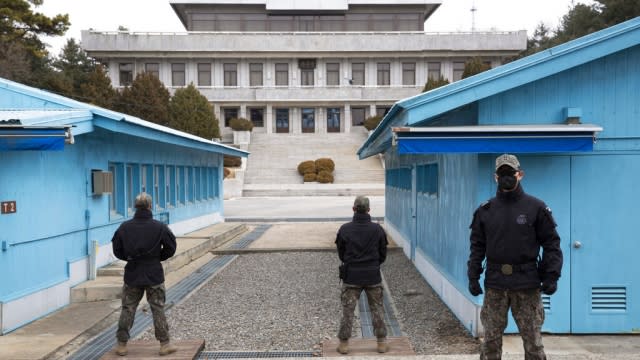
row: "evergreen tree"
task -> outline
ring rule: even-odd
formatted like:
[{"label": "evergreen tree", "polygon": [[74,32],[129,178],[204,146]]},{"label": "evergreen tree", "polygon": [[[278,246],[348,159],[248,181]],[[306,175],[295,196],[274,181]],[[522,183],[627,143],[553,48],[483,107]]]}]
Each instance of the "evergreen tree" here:
[{"label": "evergreen tree", "polygon": [[427,81],[425,85],[422,90],[422,92],[426,92],[439,87],[447,85],[450,83],[449,80],[440,75],[441,76],[437,79],[432,78],[434,77],[429,76]]},{"label": "evergreen tree", "polygon": [[207,139],[220,138],[219,123],[213,112],[213,109],[207,98],[200,93],[192,83],[185,88],[177,89],[174,95],[171,99],[169,107],[170,117],[169,127],[179,130]]},{"label": "evergreen tree", "polygon": [[483,61],[481,57],[475,57],[465,62],[465,65],[462,76],[462,79],[478,74],[487,70],[491,69],[491,66]]},{"label": "evergreen tree", "polygon": [[0,73],[10,79],[31,85],[38,86],[43,74],[50,72],[45,44],[39,39],[39,35],[59,36],[63,35],[69,27],[68,15],[57,15],[51,18],[34,11],[31,6],[37,7],[42,4],[44,0],[0,0],[0,66]]},{"label": "evergreen tree", "polygon": [[118,99],[119,95],[117,91],[112,87],[110,79],[103,66],[99,64],[97,64],[91,73],[88,74],[86,82],[80,85],[80,91],[82,95],[81,100],[95,105],[109,109],[116,110],[115,103]]},{"label": "evergreen tree", "polygon": [[52,65],[55,70],[65,78],[68,83],[67,86],[72,91],[63,93],[66,96],[83,101],[84,94],[81,89],[81,85],[87,83],[90,74],[94,73],[96,66],[95,61],[86,54],[86,53],[74,39],[69,39],[57,58],[52,61]]},{"label": "evergreen tree", "polygon": [[123,89],[115,106],[116,110],[128,114],[162,125],[168,126],[169,122],[169,109],[170,93],[158,78],[152,74],[147,72],[138,74],[130,86]]}]

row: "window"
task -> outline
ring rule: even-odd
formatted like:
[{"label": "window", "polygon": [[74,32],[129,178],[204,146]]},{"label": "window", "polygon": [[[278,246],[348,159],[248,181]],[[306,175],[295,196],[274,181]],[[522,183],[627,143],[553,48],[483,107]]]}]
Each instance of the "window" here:
[{"label": "window", "polygon": [[419,165],[416,168],[416,175],[417,179],[416,188],[417,192],[425,194],[438,194],[438,164],[432,163],[433,164]]},{"label": "window", "polygon": [[198,201],[202,200],[201,178],[201,168],[199,167],[195,167],[194,170],[195,170],[194,183],[194,188],[195,200]]},{"label": "window", "polygon": [[153,190],[153,197],[155,204],[155,209],[159,210],[162,209],[165,203],[165,192],[164,181],[165,183],[164,174],[164,170],[162,166],[155,166],[154,168],[153,185],[154,183]]},{"label": "window", "polygon": [[192,192],[193,188],[191,183],[192,177],[191,175],[192,169],[191,167],[185,167],[184,170],[184,179],[183,183],[184,191],[185,203],[191,202],[193,200],[192,196]]},{"label": "window", "polygon": [[276,109],[276,133],[288,133],[289,131],[289,109],[285,108],[278,108],[280,109]]},{"label": "window", "polygon": [[224,124],[225,128],[230,126],[229,124],[230,120],[234,118],[238,118],[239,108],[222,108],[223,116],[224,120]]},{"label": "window", "polygon": [[362,107],[352,107],[351,109],[352,121],[352,125],[357,126],[362,126],[366,117],[366,108]]},{"label": "window", "polygon": [[387,114],[390,109],[390,107],[386,106],[379,106],[377,107],[376,108],[376,115],[381,116],[383,116]]},{"label": "window", "polygon": [[378,63],[377,66],[377,85],[382,86],[386,86],[390,85],[390,63]]},{"label": "window", "polygon": [[313,86],[314,84],[314,70],[312,69],[301,69],[301,85],[304,86]]},{"label": "window", "polygon": [[287,63],[276,63],[275,66],[275,85],[278,86],[287,86],[289,85],[288,76],[288,72],[289,64]]},{"label": "window", "polygon": [[414,86],[416,81],[415,72],[416,68],[416,64],[414,63],[403,63],[402,66],[402,77],[403,85],[408,86]]},{"label": "window", "polygon": [[329,86],[339,86],[340,84],[340,64],[338,63],[327,63],[326,66],[326,85]]},{"label": "window", "polygon": [[125,183],[124,164],[118,163],[110,163],[108,166],[108,171],[112,173],[113,185],[112,183],[113,189],[109,196],[109,202],[110,216],[118,218],[124,216],[125,212],[125,193],[124,191]]},{"label": "window", "polygon": [[437,62],[429,62],[427,65],[427,76],[432,79],[437,80],[440,78],[441,74],[441,63]]},{"label": "window", "polygon": [[175,174],[176,176],[175,168],[172,166],[165,166],[165,184],[166,208],[173,207],[176,203],[175,197],[176,197],[175,187],[174,186],[176,179]]},{"label": "window", "polygon": [[159,78],[159,63],[146,63],[145,66],[145,72],[146,72],[156,77],[157,78]]},{"label": "window", "polygon": [[223,63],[224,79],[224,86],[237,86],[237,64],[233,63],[225,63],[224,65]]},{"label": "window", "polygon": [[219,176],[218,175],[218,169],[217,167],[208,168],[210,169],[209,185],[210,187],[210,195],[212,198],[216,198],[219,196],[218,185],[219,187],[218,180]]},{"label": "window", "polygon": [[352,66],[352,74],[351,81],[352,85],[365,85],[365,64],[363,63],[353,63]]},{"label": "window", "polygon": [[311,133],[315,132],[315,109],[313,108],[303,108],[302,111],[302,132],[305,133]]},{"label": "window", "polygon": [[172,65],[171,63],[172,75],[172,86],[185,86],[185,64],[183,63],[173,63]]},{"label": "window", "polygon": [[139,174],[139,167],[136,165],[130,164],[126,166],[126,174],[127,206],[127,213],[130,215],[135,212],[135,198],[138,192],[138,186],[140,177]]},{"label": "window", "polygon": [[120,63],[119,66],[119,82],[120,86],[130,86],[133,81],[133,64],[131,63]]},{"label": "window", "polygon": [[148,173],[148,166],[146,165],[142,165],[141,167],[140,174],[140,178],[141,192],[148,192],[148,185],[147,181]]},{"label": "window", "polygon": [[192,167],[194,168],[190,168],[190,175],[191,183],[190,181],[191,194],[191,198],[194,202],[199,200],[199,196],[197,187],[199,180],[199,175],[197,171],[198,167]]},{"label": "window", "polygon": [[249,63],[250,71],[250,86],[262,86],[263,84],[263,64],[261,63],[251,63],[250,65]]},{"label": "window", "polygon": [[184,180],[184,171],[183,167],[176,167],[175,181],[175,185],[176,201],[178,205],[181,205],[185,203],[185,193],[183,188]]},{"label": "window", "polygon": [[340,108],[327,108],[327,132],[340,132]]},{"label": "window", "polygon": [[211,86],[212,82],[211,69],[211,64],[209,63],[198,63],[197,65],[198,77],[198,86]]},{"label": "window", "polygon": [[251,108],[250,111],[250,119],[256,128],[257,127],[263,127],[264,125],[264,108]]},{"label": "window", "polygon": [[464,72],[465,63],[463,62],[453,62],[453,81],[457,81],[462,79],[462,76]]}]

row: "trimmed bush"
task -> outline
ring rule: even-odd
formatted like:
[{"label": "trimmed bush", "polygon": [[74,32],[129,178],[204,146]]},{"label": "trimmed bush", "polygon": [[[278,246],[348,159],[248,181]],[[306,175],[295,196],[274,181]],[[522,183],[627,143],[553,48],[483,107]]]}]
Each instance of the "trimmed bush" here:
[{"label": "trimmed bush", "polygon": [[370,131],[375,129],[383,118],[381,115],[374,115],[376,116],[371,116],[365,119],[363,123],[363,125],[366,129]]},{"label": "trimmed bush", "polygon": [[226,167],[223,168],[224,174],[224,178],[230,177],[228,176],[231,174],[231,170]]},{"label": "trimmed bush", "polygon": [[303,177],[303,181],[306,182],[313,182],[317,180],[317,177],[315,173],[314,173],[308,172],[310,173],[305,173]]},{"label": "trimmed bush", "polygon": [[333,183],[334,179],[333,175],[330,172],[326,171],[319,171],[317,177],[317,181],[321,183]]},{"label": "trimmed bush", "polygon": [[229,126],[233,129],[231,130],[242,131],[251,131],[253,128],[253,123],[249,120],[245,118],[234,118],[229,121]]},{"label": "trimmed bush", "polygon": [[326,171],[330,173],[334,171],[335,167],[335,164],[332,159],[328,158],[320,158],[316,160],[315,161],[315,167],[318,174],[323,171]]},{"label": "trimmed bush", "polygon": [[314,161],[308,160],[310,161],[304,161],[299,164],[297,169],[299,174],[304,176],[304,175],[308,173],[313,173],[315,176],[316,170],[316,165]]},{"label": "trimmed bush", "polygon": [[240,167],[242,164],[242,159],[239,157],[234,156],[224,155],[223,162],[223,166],[228,167]]}]

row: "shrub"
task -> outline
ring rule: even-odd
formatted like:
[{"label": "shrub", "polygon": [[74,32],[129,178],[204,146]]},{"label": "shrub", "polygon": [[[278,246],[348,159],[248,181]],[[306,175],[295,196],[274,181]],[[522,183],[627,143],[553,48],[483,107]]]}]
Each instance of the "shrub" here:
[{"label": "shrub", "polygon": [[333,183],[334,179],[333,175],[330,172],[326,171],[319,171],[317,177],[317,181],[321,183]]},{"label": "shrub", "polygon": [[233,129],[231,130],[242,131],[251,131],[253,128],[253,123],[249,120],[245,118],[234,118],[229,121],[229,126]]},{"label": "shrub", "polygon": [[335,167],[335,164],[332,159],[328,158],[320,158],[316,160],[315,161],[315,167],[317,172],[319,173],[323,171],[326,171],[330,173],[334,171]]},{"label": "shrub", "polygon": [[314,161],[308,160],[310,161],[304,161],[299,164],[297,169],[299,174],[304,176],[304,175],[308,173],[312,173],[315,174],[316,172],[316,165]]},{"label": "shrub", "polygon": [[317,180],[317,177],[315,173],[309,172],[310,173],[305,173],[303,177],[303,181],[306,182],[312,182]]},{"label": "shrub", "polygon": [[239,157],[227,155],[224,155],[223,162],[223,166],[228,167],[240,167],[242,164],[242,159]]},{"label": "shrub", "polygon": [[376,128],[382,119],[382,115],[377,115],[366,118],[363,123],[363,124],[366,129],[370,131]]},{"label": "shrub", "polygon": [[440,76],[437,80],[431,77],[428,78],[427,82],[423,88],[422,92],[426,92],[449,84],[449,80],[448,80],[441,75]]},{"label": "shrub", "polygon": [[231,170],[226,167],[223,168],[224,174],[224,178],[230,177],[228,176],[231,174]]}]

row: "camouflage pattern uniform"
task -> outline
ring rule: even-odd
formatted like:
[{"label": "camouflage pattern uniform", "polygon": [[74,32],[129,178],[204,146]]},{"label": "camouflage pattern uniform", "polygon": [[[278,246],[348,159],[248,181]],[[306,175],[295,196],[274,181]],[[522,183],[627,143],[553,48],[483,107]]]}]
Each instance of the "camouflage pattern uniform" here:
[{"label": "camouflage pattern uniform", "polygon": [[383,288],[381,284],[366,286],[359,286],[347,284],[343,284],[341,296],[341,301],[343,309],[343,314],[338,335],[339,340],[348,340],[352,334],[352,328],[354,317],[354,311],[360,297],[361,292],[365,291],[372,316],[374,333],[377,338],[385,338],[387,334],[387,330],[384,321],[383,292]]},{"label": "camouflage pattern uniform", "polygon": [[165,297],[165,289],[164,284],[155,285],[153,286],[135,287],[124,284],[122,294],[122,307],[116,335],[118,341],[126,343],[130,337],[129,331],[133,325],[137,307],[143,295],[146,291],[147,300],[150,306],[152,312],[155,330],[155,336],[161,343],[165,343],[169,341],[169,327],[164,313]]},{"label": "camouflage pattern uniform", "polygon": [[481,350],[481,360],[500,360],[502,353],[502,337],[507,324],[507,315],[510,307],[522,338],[525,351],[525,360],[545,360],[546,356],[542,342],[541,329],[544,319],[544,310],[539,289],[513,290],[503,290],[487,288],[480,316],[484,329],[484,339]]}]

